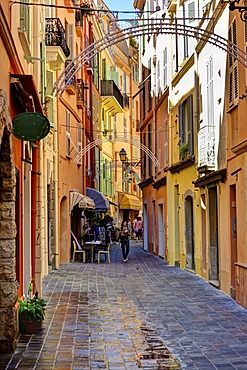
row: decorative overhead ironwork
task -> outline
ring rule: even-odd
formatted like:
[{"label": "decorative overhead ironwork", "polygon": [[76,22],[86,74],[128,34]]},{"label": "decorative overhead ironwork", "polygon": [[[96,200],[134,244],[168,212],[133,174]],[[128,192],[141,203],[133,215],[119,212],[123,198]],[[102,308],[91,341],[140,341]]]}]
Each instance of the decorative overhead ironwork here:
[{"label": "decorative overhead ironwork", "polygon": [[240,2],[240,0],[221,0],[221,3],[224,4],[229,4],[229,10],[232,11],[238,10],[240,13],[240,17],[242,21],[247,22],[247,0],[245,0],[243,1],[244,5],[242,6],[237,4],[241,3]]},{"label": "decorative overhead ironwork", "polygon": [[[129,139],[123,136],[117,136],[116,139],[119,142],[123,142],[128,143],[139,148],[140,149],[151,159],[154,164],[154,166],[158,167],[159,165],[159,161],[151,150],[143,144],[139,142],[134,139]],[[98,145],[108,142],[108,139],[104,138],[99,138],[85,146],[77,155],[74,160],[76,164],[78,160],[79,162],[83,156],[93,148]]]},{"label": "decorative overhead ironwork", "polygon": [[214,33],[212,28],[211,30],[199,29],[190,25],[184,25],[184,23],[179,24],[180,19],[177,17],[177,22],[173,23],[168,19],[166,22],[163,18],[152,19],[152,26],[148,23],[144,25],[143,24],[128,28],[125,29],[118,33],[109,30],[107,35],[91,44],[78,54],[60,75],[54,85],[54,94],[61,96],[66,88],[66,78],[70,77],[71,78],[86,64],[91,60],[100,52],[113,45],[132,37],[137,37],[145,35],[160,34],[171,34],[191,37],[211,44],[221,49],[230,55],[231,55],[241,64],[246,68],[247,67],[246,58],[246,52],[238,47],[237,45],[221,36]]}]

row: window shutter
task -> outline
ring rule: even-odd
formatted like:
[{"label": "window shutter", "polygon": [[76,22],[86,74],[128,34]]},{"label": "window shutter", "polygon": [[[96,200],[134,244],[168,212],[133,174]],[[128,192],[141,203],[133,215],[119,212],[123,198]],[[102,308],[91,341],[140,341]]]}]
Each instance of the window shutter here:
[{"label": "window shutter", "polygon": [[55,98],[52,92],[54,83],[54,72],[52,71],[47,70],[46,73],[46,108],[47,116],[51,126],[54,127],[55,121]]},{"label": "window shutter", "polygon": [[165,48],[163,52],[163,80],[164,88],[166,88],[167,84],[167,48]]},{"label": "window shutter", "polygon": [[71,151],[70,144],[70,112],[68,111],[66,111],[66,155],[69,156],[70,154],[70,149]]},{"label": "window shutter", "polygon": [[165,167],[168,166],[168,137],[169,139],[168,130],[168,122],[166,119],[164,126],[164,163]]},{"label": "window shutter", "polygon": [[[238,104],[239,95],[238,80],[238,63],[235,57],[235,55],[229,55],[229,63],[228,67],[229,79],[228,85],[229,93],[229,107],[233,106]],[[235,45],[237,45],[237,25],[236,20],[235,18],[229,28],[228,37],[229,35],[229,41],[230,41],[234,44],[232,48],[233,54],[235,50]]]},{"label": "window shutter", "polygon": [[74,54],[74,25],[72,24],[66,24],[66,41],[70,51],[70,59],[73,59],[75,55]]},{"label": "window shutter", "polygon": [[20,6],[20,29],[24,32],[26,32],[26,34],[28,42],[30,42],[30,11],[29,0],[24,0],[22,5],[21,3]]},{"label": "window shutter", "polygon": [[190,95],[187,100],[188,106],[188,144],[190,156],[194,154],[193,129],[193,97],[194,96]]},{"label": "window shutter", "polygon": [[195,17],[195,5],[194,1],[188,4],[188,17],[190,22],[194,21]]},{"label": "window shutter", "polygon": [[157,96],[159,96],[160,90],[160,61],[158,61],[157,64]]},{"label": "window shutter", "polygon": [[179,133],[180,143],[179,143],[180,145],[185,142],[185,128],[184,111],[184,107],[183,103],[179,105]]}]

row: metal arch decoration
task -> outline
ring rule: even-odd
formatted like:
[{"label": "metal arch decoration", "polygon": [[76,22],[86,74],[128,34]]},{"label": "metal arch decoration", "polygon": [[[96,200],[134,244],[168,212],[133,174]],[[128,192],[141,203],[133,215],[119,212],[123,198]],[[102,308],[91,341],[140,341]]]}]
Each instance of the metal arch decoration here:
[{"label": "metal arch decoration", "polygon": [[72,79],[81,68],[98,53],[111,46],[117,43],[125,40],[133,36],[137,37],[142,35],[163,34],[176,34],[182,36],[186,36],[207,42],[221,49],[235,58],[241,64],[247,69],[246,53],[232,42],[210,31],[187,25],[180,24],[176,21],[175,23],[165,22],[163,18],[152,19],[152,24],[139,25],[122,30],[119,34],[109,31],[107,35],[90,45],[82,51],[71,61],[60,75],[54,85],[53,91],[55,95],[61,96],[66,88],[66,83],[67,79]]},{"label": "metal arch decoration", "polygon": [[[96,176],[95,176],[94,180],[96,180],[100,177],[103,172],[107,170],[112,168],[111,164],[108,165],[104,168],[98,171],[97,172]],[[132,170],[127,170],[139,183],[140,179],[139,175],[135,171],[131,169]],[[122,163],[116,163],[116,165],[117,167],[122,169],[123,165]],[[132,165],[131,167],[133,167]]]},{"label": "metal arch decoration", "polygon": [[[159,161],[158,160],[151,150],[144,145],[145,144],[140,143],[133,139],[128,139],[123,136],[117,136],[116,139],[119,142],[125,142],[137,147],[145,152],[150,158],[156,167],[160,166],[159,165]],[[90,143],[79,152],[76,156],[74,160],[75,164],[76,163],[80,162],[82,157],[93,148],[98,145],[108,142],[108,139],[104,138],[100,138]]]}]

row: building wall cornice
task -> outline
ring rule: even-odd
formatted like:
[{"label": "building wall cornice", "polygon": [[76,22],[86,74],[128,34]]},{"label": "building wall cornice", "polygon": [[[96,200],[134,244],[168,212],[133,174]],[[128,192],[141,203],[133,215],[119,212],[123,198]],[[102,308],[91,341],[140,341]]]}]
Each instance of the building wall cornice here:
[{"label": "building wall cornice", "polygon": [[2,7],[0,3],[0,34],[3,44],[4,45],[10,60],[14,72],[19,74],[23,74],[25,72],[24,71],[19,58],[18,55],[10,29],[7,21]]}]

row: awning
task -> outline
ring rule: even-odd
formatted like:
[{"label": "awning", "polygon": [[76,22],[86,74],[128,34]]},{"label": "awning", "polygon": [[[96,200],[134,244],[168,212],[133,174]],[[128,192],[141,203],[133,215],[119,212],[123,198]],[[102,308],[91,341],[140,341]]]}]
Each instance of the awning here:
[{"label": "awning", "polygon": [[[84,195],[76,191],[70,191],[70,214],[74,207],[74,206],[78,204],[79,208],[95,208],[95,206],[94,201],[87,196]],[[81,206],[80,207],[80,202],[82,202],[81,205],[85,204],[86,206],[87,207]]]},{"label": "awning", "polygon": [[108,199],[106,198],[104,194],[103,194],[99,191],[93,188],[88,188],[87,186],[86,191],[86,195],[93,199],[93,200],[95,204],[95,211],[104,213],[111,209],[110,208],[110,207]]},{"label": "awning", "polygon": [[109,204],[111,205],[115,205],[113,206],[117,207],[119,206],[115,203],[109,200]]},{"label": "awning", "polygon": [[10,75],[11,79],[11,85],[13,86],[15,93],[15,95],[19,100],[21,104],[25,111],[31,111],[38,112],[42,114],[43,114],[43,110],[39,94],[37,89],[32,75],[16,74],[12,74]]},{"label": "awning", "polygon": [[122,209],[140,210],[142,209],[142,204],[140,200],[136,196],[128,194],[120,194],[119,197],[119,208]]},{"label": "awning", "polygon": [[79,208],[88,209],[95,209],[95,205],[94,200],[87,196],[84,196],[82,200],[80,200],[78,206]]}]

